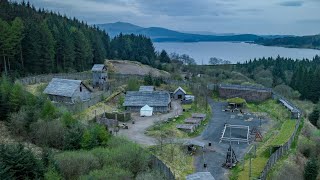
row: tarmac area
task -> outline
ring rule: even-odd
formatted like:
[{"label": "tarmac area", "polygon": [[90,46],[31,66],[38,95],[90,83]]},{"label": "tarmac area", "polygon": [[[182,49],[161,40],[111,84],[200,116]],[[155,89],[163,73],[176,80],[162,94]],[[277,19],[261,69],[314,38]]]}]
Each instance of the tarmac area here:
[{"label": "tarmac area", "polygon": [[[195,158],[195,163],[196,171],[199,172],[209,171],[215,179],[219,180],[228,179],[228,170],[221,165],[226,161],[226,157],[227,151],[231,143],[227,140],[220,142],[220,139],[223,133],[224,128],[225,124],[246,126],[250,126],[250,130],[254,127],[261,129],[263,135],[271,121],[266,118],[259,118],[256,114],[252,114],[245,111],[242,114],[238,111],[230,112],[232,111],[224,111],[227,106],[227,102],[215,102],[211,99],[209,99],[209,103],[212,109],[212,116],[207,127],[202,134],[198,139],[204,142],[211,142],[211,147],[212,151],[206,151],[198,150],[197,154]],[[242,160],[245,154],[248,150],[250,146],[253,141],[254,135],[250,140],[250,144],[246,142],[232,142],[231,144],[234,151],[236,155],[238,161]],[[246,139],[248,131],[248,129],[242,128],[231,128],[231,133],[228,127],[225,131],[224,137],[229,138],[231,134],[231,138],[239,138]],[[203,167],[205,163],[208,167]]]}]

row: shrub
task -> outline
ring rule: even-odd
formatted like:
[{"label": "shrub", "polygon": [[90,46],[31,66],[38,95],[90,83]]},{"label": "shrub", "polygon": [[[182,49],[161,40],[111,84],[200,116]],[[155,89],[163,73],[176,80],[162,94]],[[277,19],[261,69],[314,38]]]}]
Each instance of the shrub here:
[{"label": "shrub", "polygon": [[41,118],[45,120],[52,120],[58,118],[59,114],[58,110],[57,109],[51,102],[52,101],[47,100],[47,102],[46,100],[41,111]]},{"label": "shrub", "polygon": [[86,180],[90,179],[99,180],[105,180],[107,179],[118,180],[133,179],[134,176],[133,175],[130,171],[117,167],[111,166],[107,166],[101,170],[95,170],[90,172],[89,175],[84,176],[79,179],[82,180]]},{"label": "shrub", "polygon": [[317,122],[319,118],[320,114],[320,112],[317,108],[313,110],[313,112],[308,116],[310,117],[308,117],[310,122],[315,126],[317,126]]},{"label": "shrub", "polygon": [[99,161],[94,155],[86,151],[80,151],[76,152],[64,152],[60,154],[56,155],[54,159],[58,169],[62,176],[66,179],[76,179],[82,175],[88,174],[90,171],[101,168]]},{"label": "shrub", "polygon": [[13,144],[9,145],[5,145],[1,144],[0,147],[0,179],[39,179],[43,177],[43,166],[39,160],[34,157],[33,153],[29,150],[24,148],[22,144],[18,145]]},{"label": "shrub", "polygon": [[136,180],[151,180],[149,179],[156,180],[163,180],[166,178],[158,171],[146,171],[148,172],[143,172],[137,175]]},{"label": "shrub", "polygon": [[47,180],[61,180],[62,178],[60,175],[54,168],[50,167],[48,171],[44,174],[44,179]]},{"label": "shrub", "polygon": [[95,125],[90,126],[84,133],[81,142],[81,147],[85,149],[91,149],[98,146],[104,146],[106,145],[109,138],[109,135],[105,127],[100,125],[95,124]]},{"label": "shrub", "polygon": [[63,144],[65,132],[66,132],[66,128],[63,125],[59,120],[49,121],[41,121],[41,120],[31,125],[31,130],[35,141],[37,145],[38,144],[43,146],[47,146],[55,148],[62,149],[64,144]]},{"label": "shrub", "polygon": [[147,170],[148,166],[149,158],[149,154],[145,151],[138,145],[128,141],[122,138],[112,138],[108,144],[108,146],[112,148],[108,157],[106,157],[106,162],[108,162],[108,164],[115,164],[119,166],[117,167],[121,167],[130,171],[135,175],[140,172]]},{"label": "shrub", "polygon": [[75,123],[77,124],[74,124],[66,130],[64,138],[63,145],[65,150],[77,150],[81,148],[81,141],[83,137],[84,131],[84,126],[79,123]]},{"label": "shrub", "polygon": [[304,174],[304,178],[307,180],[316,180],[316,178],[318,174],[318,170],[319,168],[317,162],[315,158],[310,158],[312,159],[309,159],[305,167]]}]

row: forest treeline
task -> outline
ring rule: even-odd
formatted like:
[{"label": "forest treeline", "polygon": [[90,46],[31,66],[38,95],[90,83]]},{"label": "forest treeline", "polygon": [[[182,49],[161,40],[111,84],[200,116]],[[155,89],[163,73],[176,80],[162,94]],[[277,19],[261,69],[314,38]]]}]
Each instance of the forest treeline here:
[{"label": "forest treeline", "polygon": [[260,44],[267,46],[279,46],[297,48],[303,48],[320,49],[320,35],[313,35],[309,36],[303,36],[295,37],[297,36],[291,37],[272,38],[262,38],[255,40],[255,43]]},{"label": "forest treeline", "polygon": [[319,102],[320,92],[320,58],[317,54],[312,60],[304,59],[300,60],[296,60],[288,58],[279,57],[275,58],[263,58],[251,60],[243,64],[238,64],[237,67],[244,74],[253,79],[258,83],[268,87],[275,87],[281,85],[285,85],[289,86],[295,90],[299,91],[301,95],[300,98],[310,100],[315,103]]},{"label": "forest treeline", "polygon": [[0,4],[0,72],[8,72],[12,74],[21,75],[48,73],[67,72],[82,71],[90,69],[94,63],[103,63],[106,58],[111,59],[122,59],[138,61],[155,67],[159,65],[163,59],[155,50],[150,39],[144,36],[130,35],[120,35],[110,40],[109,34],[95,26],[88,25],[86,22],[80,21],[75,18],[71,19],[63,15],[42,9],[37,9],[28,2],[19,3],[2,0]]}]

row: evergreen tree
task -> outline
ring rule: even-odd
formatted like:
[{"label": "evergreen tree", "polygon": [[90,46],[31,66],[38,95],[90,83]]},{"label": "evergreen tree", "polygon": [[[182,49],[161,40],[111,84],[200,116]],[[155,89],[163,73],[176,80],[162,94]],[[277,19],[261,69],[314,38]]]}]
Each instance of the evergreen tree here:
[{"label": "evergreen tree", "polygon": [[40,161],[34,157],[34,156],[31,151],[24,148],[23,145],[6,145],[0,144],[0,175],[1,179],[41,179],[43,176],[43,167]]},{"label": "evergreen tree", "polygon": [[170,63],[171,59],[170,61],[170,58],[165,50],[162,50],[160,54],[159,59],[161,63]]},{"label": "evergreen tree", "polygon": [[305,180],[316,180],[318,174],[318,170],[319,168],[317,162],[315,158],[310,158],[312,159],[309,159],[305,167],[304,174],[304,176]]}]

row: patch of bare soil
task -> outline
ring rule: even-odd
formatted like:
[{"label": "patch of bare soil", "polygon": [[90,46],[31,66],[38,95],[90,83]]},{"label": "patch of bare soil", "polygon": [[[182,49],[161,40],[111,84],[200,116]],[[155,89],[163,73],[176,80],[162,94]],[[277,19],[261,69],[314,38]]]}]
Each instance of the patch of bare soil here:
[{"label": "patch of bare soil", "polygon": [[141,63],[135,61],[119,60],[107,60],[107,62],[106,62],[110,71],[121,74],[134,75],[146,75],[150,73],[154,76],[158,76],[156,77],[162,76],[166,77],[170,76],[170,73],[150,67],[151,66],[141,64]]}]

